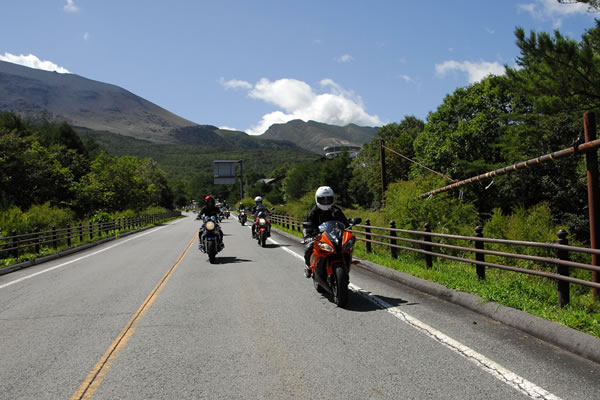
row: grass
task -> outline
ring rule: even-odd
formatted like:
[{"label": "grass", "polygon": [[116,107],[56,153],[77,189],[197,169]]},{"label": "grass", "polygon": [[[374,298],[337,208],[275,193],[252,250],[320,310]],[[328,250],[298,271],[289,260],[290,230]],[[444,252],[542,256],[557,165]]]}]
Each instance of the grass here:
[{"label": "grass", "polygon": [[[427,280],[438,283],[452,289],[476,295],[487,301],[493,301],[595,336],[600,338],[600,302],[593,300],[591,289],[571,284],[571,303],[562,309],[558,305],[556,282],[549,279],[490,268],[486,268],[486,279],[482,281],[478,279],[473,265],[436,258],[431,269],[427,269],[423,258],[414,253],[399,251],[397,259],[392,258],[383,246],[374,246],[373,253],[367,253],[363,242],[358,242],[355,248],[354,256]],[[273,224],[280,230],[301,237],[301,233]]]}]

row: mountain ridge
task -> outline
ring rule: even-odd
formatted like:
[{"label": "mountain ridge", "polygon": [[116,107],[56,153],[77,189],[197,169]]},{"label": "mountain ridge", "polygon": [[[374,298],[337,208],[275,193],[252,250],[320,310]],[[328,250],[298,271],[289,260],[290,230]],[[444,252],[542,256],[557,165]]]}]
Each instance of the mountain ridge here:
[{"label": "mountain ridge", "polygon": [[200,145],[220,148],[239,145],[241,149],[279,148],[292,149],[292,144],[317,154],[323,154],[323,147],[331,145],[360,145],[371,140],[377,132],[377,128],[362,127],[352,124],[341,127],[313,121],[292,120],[284,124],[273,124],[263,135],[253,136],[241,131],[231,131],[211,125],[201,125],[185,119],[118,86],[90,79],[74,74],[63,74],[35,69],[7,62],[0,61],[0,111],[13,111],[27,118],[39,118],[43,113],[77,127],[99,132],[109,132],[155,143]]}]

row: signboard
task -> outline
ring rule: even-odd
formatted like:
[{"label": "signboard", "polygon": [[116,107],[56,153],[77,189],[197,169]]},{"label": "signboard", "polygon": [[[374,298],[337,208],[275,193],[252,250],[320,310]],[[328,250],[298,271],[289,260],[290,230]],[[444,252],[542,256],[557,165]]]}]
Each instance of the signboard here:
[{"label": "signboard", "polygon": [[214,166],[214,184],[236,184],[236,170],[235,165],[240,161],[234,160],[217,160],[213,162]]}]

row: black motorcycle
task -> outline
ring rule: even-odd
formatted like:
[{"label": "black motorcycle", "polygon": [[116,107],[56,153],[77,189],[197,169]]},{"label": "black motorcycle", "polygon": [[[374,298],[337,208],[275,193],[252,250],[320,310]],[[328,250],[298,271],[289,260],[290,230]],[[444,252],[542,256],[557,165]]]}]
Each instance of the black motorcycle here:
[{"label": "black motorcycle", "polygon": [[200,242],[200,250],[208,255],[211,264],[215,262],[216,254],[223,249],[222,236],[221,230],[218,222],[215,216],[207,217],[204,217],[204,222],[199,232]]},{"label": "black motorcycle", "polygon": [[247,216],[245,211],[243,210],[242,209],[239,213],[238,218],[239,221],[242,226],[244,226],[247,220]]}]

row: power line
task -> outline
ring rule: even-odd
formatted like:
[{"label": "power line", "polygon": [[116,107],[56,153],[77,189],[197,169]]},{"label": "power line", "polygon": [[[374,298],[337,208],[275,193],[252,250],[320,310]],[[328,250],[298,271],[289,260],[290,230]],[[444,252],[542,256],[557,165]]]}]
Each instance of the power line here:
[{"label": "power line", "polygon": [[433,173],[443,177],[444,178],[453,182],[456,182],[456,180],[448,176],[434,170],[414,160],[413,160],[406,156],[384,145],[383,146],[384,148],[401,157]]}]

